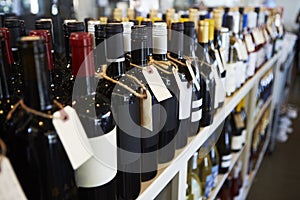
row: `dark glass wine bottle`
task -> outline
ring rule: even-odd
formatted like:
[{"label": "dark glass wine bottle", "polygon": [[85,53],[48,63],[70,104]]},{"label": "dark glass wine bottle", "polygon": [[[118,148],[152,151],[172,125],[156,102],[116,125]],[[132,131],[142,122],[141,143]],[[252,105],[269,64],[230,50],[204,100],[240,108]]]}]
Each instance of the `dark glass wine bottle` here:
[{"label": "dark glass wine bottle", "polygon": [[[162,107],[162,112],[161,116],[165,116],[166,118],[165,122],[162,129],[159,133],[159,163],[164,163],[168,162],[172,160],[175,154],[175,139],[178,120],[177,121],[178,109],[178,101],[177,96],[178,98],[179,91],[172,69],[175,66],[169,66],[167,70],[168,74],[160,70],[158,70],[164,82],[164,83],[171,93],[172,97],[161,102],[160,103]],[[153,26],[153,59],[157,61],[168,61],[167,54],[167,27],[166,23],[162,22],[156,22]]]},{"label": "dark glass wine bottle", "polygon": [[[100,79],[97,88],[96,99],[100,98],[101,99],[111,106],[113,116],[117,126],[117,144],[118,148],[117,155],[118,170],[116,180],[117,178],[117,195],[119,199],[136,199],[140,192],[141,172],[140,174],[141,166],[141,142],[140,135],[141,137],[140,120],[140,99],[129,91],[117,84],[105,79]],[[138,90],[133,81],[125,76],[126,69],[125,68],[125,61],[123,45],[123,26],[119,23],[110,23],[106,25],[106,33],[107,41],[106,39],[107,65],[107,76],[128,86],[133,90]]]},{"label": "dark glass wine bottle", "polygon": [[215,89],[215,81],[211,67],[211,60],[208,51],[208,40],[209,32],[208,28],[209,24],[207,21],[201,20],[199,21],[198,36],[198,42],[199,44],[197,48],[197,52],[196,54],[201,63],[199,67],[202,78],[203,76],[202,83],[201,93],[203,97],[202,113],[202,117],[200,121],[200,123],[201,127],[205,127],[211,125],[213,121],[214,115],[214,111]]},{"label": "dark glass wine bottle", "polygon": [[13,88],[15,87],[12,78],[11,73],[11,69],[9,65],[7,65],[6,57],[5,40],[1,32],[0,34],[0,125],[1,123],[0,130],[0,137],[4,139],[4,134],[5,128],[3,125],[6,119],[6,116],[11,109],[14,104],[16,103],[17,99],[14,94],[14,92]]},{"label": "dark glass wine bottle", "polygon": [[213,179],[211,187],[212,188],[216,187],[218,182],[219,167],[220,161],[219,154],[217,150],[217,147],[215,146],[214,145],[210,152],[210,157],[212,164],[212,179]]},{"label": "dark glass wine bottle", "polygon": [[[100,198],[109,199],[115,199],[116,189],[115,179],[117,171],[116,131],[112,115],[108,115],[107,113],[111,112],[110,107],[100,100],[95,102],[96,86],[93,51],[93,39],[91,34],[83,32],[78,33],[72,33],[70,36],[70,45],[72,53],[72,68],[73,72],[76,76],[73,93],[73,97],[72,106],[77,112],[88,137],[94,153],[93,157],[86,162],[75,171],[76,182],[78,187],[79,199],[95,200]],[[108,155],[107,157],[103,156],[104,150]]]},{"label": "dark glass wine bottle", "polygon": [[153,48],[151,47],[153,47],[152,38],[152,28],[153,24],[151,20],[146,20],[144,19],[141,23],[141,25],[145,25],[147,28],[147,53],[148,57],[151,57],[153,52]]},{"label": "dark glass wine bottle", "polygon": [[132,68],[131,64],[130,66],[131,54],[131,27],[135,24],[132,22],[122,22],[123,28],[124,28],[123,35],[123,40],[125,56],[126,70],[127,71],[131,70]]},{"label": "dark glass wine bottle", "polygon": [[[52,119],[38,116],[31,112],[26,111],[23,109],[18,109],[13,114],[11,119],[6,123],[8,128],[8,140],[6,142],[8,149],[8,156],[20,183],[28,199],[38,200],[59,199],[77,199],[77,190],[74,179],[74,172],[64,149],[56,132],[52,123]],[[39,37],[33,36],[27,36],[20,39],[19,47],[22,57],[22,66],[24,66],[24,104],[30,108],[45,114],[51,114],[58,109],[52,102],[48,91],[49,85],[47,65],[44,42]]]},{"label": "dark glass wine bottle", "polygon": [[48,30],[50,34],[51,38],[51,42],[50,44],[51,48],[51,52],[54,56],[55,52],[54,43],[54,35],[52,19],[48,18],[45,18],[37,20],[35,22],[35,29],[38,30]]},{"label": "dark glass wine bottle", "polygon": [[102,66],[106,64],[106,40],[105,42],[106,36],[106,32],[105,30],[106,24],[97,24],[99,25],[95,25],[95,43],[96,47],[94,51],[95,51],[95,66],[96,72],[100,72],[102,67]]},{"label": "dark glass wine bottle", "polygon": [[[191,58],[192,60],[191,66],[196,78],[196,80],[201,87],[201,83],[202,84],[200,71],[199,70],[197,61],[196,63],[195,42],[195,26],[194,22],[190,21],[186,21],[188,22],[184,22],[184,48],[183,55]],[[193,83],[192,87],[193,87],[192,97],[191,118],[191,126],[189,132],[189,136],[193,136],[197,134],[199,132],[200,128],[200,121],[202,114],[202,101],[203,99],[201,95],[201,89],[196,87],[196,83]],[[188,81],[192,81],[192,76],[188,76],[186,77]]]},{"label": "dark glass wine bottle", "polygon": [[[170,56],[175,59],[184,64],[177,63],[178,69],[178,74],[180,78],[180,84],[181,90],[179,96],[177,97],[180,103],[179,104],[178,120],[178,124],[176,136],[176,148],[179,149],[184,147],[187,143],[187,139],[189,134],[187,130],[190,130],[191,126],[191,117],[190,119],[191,111],[191,106],[192,84],[188,82],[187,77],[191,76],[185,63],[185,59],[183,59],[183,52],[184,30],[184,24],[181,22],[175,22],[171,24],[171,28],[172,32],[169,35],[169,42],[170,46],[169,48]],[[189,94],[189,90],[191,91]]]},{"label": "dark glass wine bottle", "polygon": [[222,132],[218,141],[217,142],[217,147],[220,157],[219,173],[223,174],[227,172],[229,168],[231,160],[232,155],[231,154],[231,133],[230,116],[226,118]]},{"label": "dark glass wine bottle", "polygon": [[[157,151],[158,149],[158,133],[160,126],[160,109],[156,106],[159,104],[144,77],[141,69],[136,68],[129,71],[129,73],[139,75],[137,76],[140,80],[146,87],[149,92],[148,95],[152,95],[146,98],[151,98],[151,105],[152,109],[151,113],[152,117],[152,130],[149,129],[141,125],[142,132],[141,143],[141,153],[142,151],[141,160],[141,177],[142,181],[146,181],[150,180],[155,177],[157,173],[158,157]],[[139,26],[132,26],[131,43],[132,50],[131,53],[131,63],[138,65],[144,69],[145,71],[148,64],[148,50],[147,46],[148,40],[148,34],[149,28],[144,25]],[[143,119],[144,117],[144,113],[148,112],[148,110],[141,110],[141,118],[143,122],[147,122]]]}]

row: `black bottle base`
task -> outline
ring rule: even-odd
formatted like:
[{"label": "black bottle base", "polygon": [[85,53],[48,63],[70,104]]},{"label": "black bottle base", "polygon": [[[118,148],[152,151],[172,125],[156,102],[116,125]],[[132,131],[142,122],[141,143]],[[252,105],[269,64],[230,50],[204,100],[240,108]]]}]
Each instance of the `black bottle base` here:
[{"label": "black bottle base", "polygon": [[146,172],[141,174],[141,178],[142,182],[144,182],[148,181],[152,179],[157,175],[157,171],[154,171],[150,172]]}]

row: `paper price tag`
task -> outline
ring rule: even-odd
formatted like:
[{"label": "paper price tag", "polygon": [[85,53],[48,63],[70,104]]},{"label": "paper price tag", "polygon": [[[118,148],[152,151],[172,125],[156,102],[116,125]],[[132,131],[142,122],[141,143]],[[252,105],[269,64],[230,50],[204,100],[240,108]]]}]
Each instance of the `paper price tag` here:
[{"label": "paper price tag", "polygon": [[243,60],[242,52],[240,42],[236,42],[234,45],[235,48],[237,52],[238,58],[239,60]]},{"label": "paper price tag", "polygon": [[256,49],[255,48],[252,38],[250,34],[247,34],[245,37],[245,41],[248,52],[252,52]]},{"label": "paper price tag", "polygon": [[152,100],[150,92],[148,90],[146,91],[147,97],[148,98],[141,100],[141,126],[151,131],[153,131],[153,124],[152,107]]},{"label": "paper price tag", "polygon": [[69,106],[64,108],[64,112],[68,115],[68,119],[64,120],[60,119],[62,115],[61,111],[54,112],[53,124],[56,130],[65,149],[74,170],[78,168],[89,159],[93,156],[93,151],[87,136],[79,118],[75,110]]},{"label": "paper price tag", "polygon": [[267,29],[269,34],[272,39],[275,39],[275,37],[272,27],[269,25],[268,24]]},{"label": "paper price tag", "polygon": [[224,66],[223,65],[223,61],[222,63],[221,57],[218,50],[216,49],[215,48],[214,52],[218,65],[219,71],[221,75],[225,70]]},{"label": "paper price tag", "polygon": [[147,70],[142,70],[144,76],[148,84],[157,100],[159,102],[163,101],[172,97],[171,93],[170,92],[164,83],[160,75],[155,67],[149,66],[151,72],[145,71]]},{"label": "paper price tag", "polygon": [[0,199],[3,200],[27,200],[27,199],[16,176],[14,171],[12,167],[8,158],[4,157],[3,157],[1,161],[0,183]]},{"label": "paper price tag", "polygon": [[181,120],[189,118],[191,113],[192,91],[192,86],[188,87],[187,88],[188,81],[182,82],[179,76],[177,71],[174,69],[173,68],[173,73],[175,77],[176,82],[180,91],[179,96],[179,120]]},{"label": "paper price tag", "polygon": [[189,71],[192,77],[193,81],[193,82],[195,85],[197,90],[200,91],[200,84],[198,82],[194,72],[191,65],[191,61],[190,60],[186,60],[186,63]]}]

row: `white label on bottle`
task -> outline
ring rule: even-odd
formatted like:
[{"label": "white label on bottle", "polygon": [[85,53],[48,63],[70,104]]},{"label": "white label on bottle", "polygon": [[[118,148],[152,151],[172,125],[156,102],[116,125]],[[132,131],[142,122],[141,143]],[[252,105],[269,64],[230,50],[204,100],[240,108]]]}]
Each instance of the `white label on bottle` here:
[{"label": "white label on bottle", "polygon": [[180,91],[179,96],[179,120],[181,120],[189,118],[191,114],[191,110],[192,94],[192,86],[189,86],[188,88],[188,82],[186,81],[182,82],[176,70],[174,69],[173,68],[173,73],[175,77],[176,82]]},{"label": "white label on bottle", "polygon": [[250,34],[246,34],[248,35],[245,35],[245,41],[248,52],[252,52],[256,49],[255,48],[252,38]]},{"label": "white label on bottle", "polygon": [[227,64],[226,67],[227,74],[226,77],[227,75],[226,84],[226,93],[230,95],[236,90],[236,77],[237,79],[236,70],[236,63],[231,63],[233,64]]},{"label": "white label on bottle", "polygon": [[247,60],[248,58],[248,54],[247,50],[246,45],[242,40],[240,44],[240,45],[242,53],[243,60]]},{"label": "white label on bottle", "polygon": [[112,131],[99,137],[91,138],[89,140],[95,154],[86,162],[75,171],[75,177],[77,186],[87,188],[100,186],[105,184],[112,180],[115,176],[117,172],[117,157],[116,126]]},{"label": "white label on bottle", "polygon": [[8,158],[6,157],[2,157],[1,161],[1,165],[0,170],[1,168],[0,175],[0,199],[3,200],[25,200],[27,199],[16,176],[14,171]]},{"label": "white label on bottle", "polygon": [[149,66],[149,69],[152,71],[148,72],[147,70],[142,70],[144,76],[148,84],[157,100],[159,102],[163,101],[172,97],[171,93],[170,92],[164,83],[159,73],[155,67],[151,66]]},{"label": "white label on bottle", "polygon": [[234,45],[234,49],[235,48],[237,52],[238,60],[243,60],[242,50],[241,47],[240,42],[236,42]]},{"label": "white label on bottle", "polygon": [[202,105],[203,101],[202,97],[200,100],[193,101],[192,106],[193,110],[195,108],[200,108]]},{"label": "white label on bottle", "polygon": [[192,112],[191,122],[196,122],[201,120],[202,116],[202,109],[199,110],[194,112]]},{"label": "white label on bottle", "polygon": [[246,129],[242,131],[242,140],[243,146],[245,144],[247,135],[247,130]]},{"label": "white label on bottle", "polygon": [[212,69],[212,71],[215,81],[215,95],[214,108],[217,109],[219,105],[219,104],[221,101],[222,97],[220,96],[222,92],[220,91],[222,90],[226,90],[223,87],[223,86],[219,73],[218,73],[216,65],[213,65],[211,69]]},{"label": "white label on bottle", "polygon": [[232,139],[231,145],[231,149],[236,151],[241,149],[243,144],[243,135],[238,135],[240,136],[233,136]]},{"label": "white label on bottle", "polygon": [[243,82],[245,75],[244,73],[243,75],[243,70],[244,62],[242,61],[240,61],[236,63],[236,71],[235,73],[237,77],[236,80],[236,88],[240,88]]},{"label": "white label on bottle", "polygon": [[[84,129],[75,110],[69,106],[67,106],[62,110],[54,113],[53,124],[65,149],[74,170],[81,166],[84,163],[93,155],[93,151],[86,134]],[[65,114],[69,117],[65,120],[62,119]]]},{"label": "white label on bottle", "polygon": [[255,71],[255,66],[256,62],[257,52],[253,52],[249,54],[249,61],[247,71],[247,77],[252,77],[254,75]]},{"label": "white label on bottle", "polygon": [[230,167],[231,161],[229,160],[227,161],[222,161],[221,166],[222,168],[226,168]]},{"label": "white label on bottle", "polygon": [[229,155],[223,156],[222,155],[222,160],[225,161],[227,161],[231,159],[232,157],[232,155],[230,153]]},{"label": "white label on bottle", "polygon": [[141,109],[142,107],[141,116],[141,126],[151,131],[153,131],[153,124],[152,107],[152,100],[150,92],[148,90],[146,91],[147,97],[146,99],[141,99]]},{"label": "white label on bottle", "polygon": [[211,174],[206,177],[205,192],[205,197],[208,198],[209,198],[210,193],[212,189],[211,185],[212,185],[213,178]]},{"label": "white label on bottle", "polygon": [[267,29],[271,38],[274,39],[275,39],[275,38],[272,27],[271,26],[270,24],[269,26],[268,24]]},{"label": "white label on bottle", "polygon": [[221,57],[218,50],[216,49],[215,48],[214,53],[218,64],[219,72],[222,74],[225,70]]},{"label": "white label on bottle", "polygon": [[186,64],[191,75],[193,80],[194,85],[195,84],[197,91],[200,91],[200,84],[198,82],[194,72],[191,65],[191,61],[190,60],[186,60]]}]

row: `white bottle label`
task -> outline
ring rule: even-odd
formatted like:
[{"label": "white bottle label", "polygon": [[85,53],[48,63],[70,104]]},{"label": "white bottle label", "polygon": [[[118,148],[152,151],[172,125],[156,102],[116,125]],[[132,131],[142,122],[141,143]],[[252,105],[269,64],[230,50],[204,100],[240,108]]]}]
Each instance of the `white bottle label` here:
[{"label": "white bottle label", "polygon": [[210,193],[212,189],[211,185],[212,185],[213,178],[211,174],[206,177],[205,194],[205,197],[208,198],[209,198]]},{"label": "white bottle label", "polygon": [[219,166],[217,165],[212,167],[212,171],[213,181],[212,188],[216,187],[216,186],[218,182],[218,176]]},{"label": "white bottle label", "polygon": [[[86,162],[93,155],[93,151],[81,122],[75,110],[69,106],[66,106],[62,111],[58,111],[53,114],[54,117],[52,121],[54,126],[65,149],[74,170],[76,169]],[[63,120],[64,115],[67,115],[69,117],[65,120]]]},{"label": "white bottle label", "polygon": [[75,177],[77,186],[87,188],[100,186],[105,184],[112,180],[115,176],[117,172],[117,146],[116,137],[117,139],[116,130],[116,126],[112,131],[99,137],[91,138],[89,140],[95,154],[85,163],[75,171]]},{"label": "white bottle label", "polygon": [[12,167],[8,158],[4,157],[2,157],[1,161],[0,182],[0,199],[3,200],[27,200],[27,199],[23,191],[15,173]]},{"label": "white bottle label", "polygon": [[216,65],[213,65],[211,69],[212,69],[212,71],[215,81],[215,97],[214,108],[217,109],[220,102],[222,102],[222,95],[221,97],[222,91],[220,90],[226,90],[223,87],[223,85],[220,77],[218,72],[216,68],[217,68]]},{"label": "white bottle label", "polygon": [[197,91],[200,91],[200,84],[198,82],[194,72],[191,65],[192,62],[190,60],[186,60],[186,64],[191,75],[193,80],[194,85],[195,84]]},{"label": "white bottle label", "polygon": [[245,35],[245,41],[248,52],[252,52],[256,49],[255,48],[252,38],[250,34],[246,34],[248,35]]},{"label": "white bottle label", "polygon": [[230,165],[231,161],[229,160],[227,161],[222,161],[221,166],[222,168],[226,168],[230,167]]},{"label": "white bottle label", "polygon": [[194,112],[192,112],[191,122],[197,122],[201,120],[202,116],[202,109],[199,110]]},{"label": "white bottle label", "polygon": [[236,89],[236,63],[232,63],[234,64],[227,64],[226,67],[227,74],[226,85],[226,93],[228,94],[232,94]]},{"label": "white bottle label", "polygon": [[247,71],[247,77],[250,77],[254,75],[255,71],[255,66],[257,54],[257,52],[253,52],[249,54],[249,61]]},{"label": "white bottle label", "polygon": [[164,83],[160,75],[155,67],[151,66],[149,66],[149,69],[152,71],[148,72],[147,70],[142,70],[144,76],[148,84],[157,100],[159,102],[163,101],[172,97],[171,93],[170,92]]},{"label": "white bottle label", "polygon": [[234,136],[232,137],[231,148],[232,150],[236,151],[241,149],[243,145],[243,135],[238,135],[240,136]]},{"label": "white bottle label", "polygon": [[186,81],[182,82],[177,72],[173,68],[173,73],[175,77],[176,82],[180,91],[179,96],[179,120],[181,120],[189,118],[191,114],[192,93],[192,86],[188,87],[188,82]]}]

